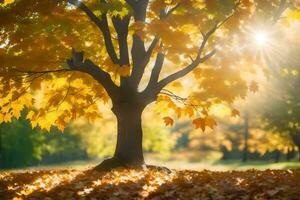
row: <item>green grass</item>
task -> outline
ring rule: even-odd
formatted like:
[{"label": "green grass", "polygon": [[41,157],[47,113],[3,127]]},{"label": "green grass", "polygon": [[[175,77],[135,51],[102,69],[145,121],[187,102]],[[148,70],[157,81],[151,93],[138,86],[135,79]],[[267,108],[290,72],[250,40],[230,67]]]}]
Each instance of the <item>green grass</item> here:
[{"label": "green grass", "polygon": [[257,169],[261,170],[270,169],[300,169],[300,162],[280,162],[276,163],[268,161],[254,161],[242,162],[238,160],[230,160],[226,161],[217,161],[211,165],[216,166],[222,166],[230,170],[238,170]]},{"label": "green grass", "polygon": [[[201,160],[200,159],[196,160],[187,159],[187,156],[183,155],[179,157],[177,153],[176,157],[170,159],[166,161],[160,159],[156,156],[150,155],[146,155],[146,162],[149,164],[157,165],[161,166],[165,166],[172,169],[179,169],[202,170],[221,171],[238,170],[259,169],[257,170],[274,169],[300,169],[300,162],[280,162],[276,163],[268,161],[253,161],[243,162],[239,160],[229,160],[225,161],[216,159],[209,159],[205,158]],[[90,168],[100,163],[102,160],[93,160],[89,161],[75,161],[56,164],[50,165],[43,165],[31,167],[20,169],[15,169],[12,171],[35,170],[39,170],[43,169],[47,170],[52,169],[85,169]]]}]

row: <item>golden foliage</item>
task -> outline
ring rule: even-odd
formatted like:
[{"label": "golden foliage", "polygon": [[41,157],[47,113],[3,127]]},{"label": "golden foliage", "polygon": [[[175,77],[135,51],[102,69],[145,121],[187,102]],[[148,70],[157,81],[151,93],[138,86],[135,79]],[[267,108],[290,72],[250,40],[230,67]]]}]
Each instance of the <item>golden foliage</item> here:
[{"label": "golden foliage", "polygon": [[[129,55],[130,62],[125,65],[113,62],[105,47],[104,37],[86,15],[70,6],[67,2],[22,0],[18,1],[6,0],[4,4],[10,4],[0,9],[0,26],[1,30],[0,41],[0,77],[1,81],[0,90],[0,122],[8,122],[14,117],[18,118],[25,107],[29,113],[27,117],[31,122],[33,127],[38,126],[49,131],[53,125],[62,130],[71,121],[84,116],[90,123],[100,118],[102,103],[108,103],[110,98],[101,84],[91,77],[83,73],[69,71],[65,61],[69,57],[72,48],[85,52],[84,59],[89,59],[110,75],[114,83],[119,87],[123,80],[130,80],[134,66],[132,59],[135,55]],[[203,130],[207,127],[213,128],[216,124],[212,116],[208,116],[212,105],[222,103],[230,106],[237,99],[246,97],[248,87],[245,76],[242,72],[253,70],[251,66],[263,65],[262,61],[256,59],[250,48],[236,52],[235,46],[250,42],[246,40],[245,30],[249,24],[256,23],[258,19],[270,19],[279,6],[278,1],[258,1],[242,0],[233,14],[236,1],[232,0],[221,1],[217,0],[210,1],[194,0],[154,0],[149,3],[145,22],[130,20],[128,27],[129,31],[127,39],[128,49],[132,48],[134,36],[138,36],[143,44],[147,47],[155,37],[160,39],[156,46],[144,73],[146,82],[150,78],[151,70],[158,52],[165,55],[165,61],[160,78],[164,77],[177,71],[190,64],[197,56],[204,33],[209,32],[215,24],[231,16],[208,40],[202,56],[214,49],[218,49],[217,54],[194,69],[193,74],[185,83],[177,81],[166,87],[185,96],[179,104],[171,93],[157,97],[157,111],[166,116],[171,116],[175,115],[179,118],[198,118],[194,124]],[[110,1],[104,6],[97,0],[84,1],[97,18],[106,13],[108,18],[117,18],[121,20],[133,14],[132,8],[123,0]],[[113,46],[118,54],[120,50],[117,35],[111,20],[108,20]],[[298,20],[299,11],[295,8],[289,9],[286,14],[289,20]],[[258,83],[252,82],[249,87],[250,91],[254,92],[258,91]],[[173,13],[163,13],[162,9],[166,12],[173,10]],[[169,121],[168,125],[174,124]],[[52,71],[56,73],[46,73]]]}]

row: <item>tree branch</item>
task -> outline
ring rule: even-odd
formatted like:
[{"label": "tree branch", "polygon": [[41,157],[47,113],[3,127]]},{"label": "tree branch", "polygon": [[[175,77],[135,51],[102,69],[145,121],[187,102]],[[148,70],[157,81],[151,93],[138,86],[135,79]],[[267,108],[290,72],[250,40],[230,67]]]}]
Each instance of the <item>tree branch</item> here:
[{"label": "tree branch", "polygon": [[134,67],[133,72],[132,70],[131,80],[133,84],[133,85],[137,87],[141,80],[144,73],[146,67],[150,60],[152,54],[156,46],[159,41],[159,38],[157,37],[155,37],[151,43],[148,49],[144,54],[143,56],[143,60],[140,61],[141,64],[138,66]]},{"label": "tree branch", "polygon": [[115,29],[117,33],[119,46],[120,64],[121,65],[129,65],[129,61],[128,46],[127,38],[128,34],[128,28],[131,16],[126,16],[122,19],[119,17],[112,17],[112,21]]},{"label": "tree branch", "polygon": [[150,78],[147,88],[149,87],[150,88],[156,84],[159,78],[160,73],[164,62],[165,56],[163,53],[159,52],[157,55],[154,67],[153,67]]},{"label": "tree branch", "polygon": [[155,92],[157,93],[161,91],[165,86],[174,81],[181,78],[189,73],[195,69],[199,64],[204,62],[209,59],[214,55],[215,55],[216,51],[215,49],[211,51],[202,57],[201,56],[203,52],[210,37],[225,23],[233,16],[237,8],[240,3],[240,1],[238,1],[235,6],[232,13],[228,16],[222,21],[213,26],[213,28],[206,33],[207,34],[202,33],[203,37],[203,39],[198,51],[198,53],[196,59],[194,59],[191,64],[184,68],[168,76],[159,82],[157,84],[156,90]]},{"label": "tree branch", "polygon": [[183,69],[174,73],[175,74],[170,75],[162,80],[157,84],[157,86],[156,90],[160,91],[162,89],[167,85],[172,82],[178,79],[183,77],[195,69],[199,64],[204,62],[213,56],[216,52],[216,50],[212,50],[211,52],[207,54],[203,57],[199,59],[197,59],[192,63]]},{"label": "tree branch", "polygon": [[92,22],[94,22],[101,31],[103,35],[106,48],[107,51],[114,64],[119,64],[119,60],[116,54],[112,41],[111,34],[109,28],[106,14],[103,14],[100,20],[82,1],[78,0],[68,0],[69,3],[80,9],[84,12],[85,12]]},{"label": "tree branch", "polygon": [[163,10],[160,14],[160,19],[164,19],[174,12],[179,6],[180,8],[180,3],[177,3],[176,5],[167,11]]},{"label": "tree branch", "polygon": [[[143,76],[146,67],[150,60],[152,54],[155,48],[159,41],[159,37],[156,36],[151,43],[147,51],[145,49],[144,43],[138,36],[134,36],[134,41],[136,41],[136,47],[132,49],[140,49],[137,51],[132,51],[132,54],[134,66],[132,73],[131,80],[133,83],[134,87],[138,87],[139,84]],[[180,5],[180,3],[179,3],[167,11],[163,10],[160,14],[160,20],[164,19],[174,12]],[[143,57],[143,59],[139,60],[134,58],[134,52],[140,54],[136,57]],[[140,64],[135,64],[135,63],[139,63]],[[147,2],[147,0],[143,1]]]},{"label": "tree branch", "polygon": [[81,72],[86,73],[90,75],[102,85],[107,92],[110,97],[114,100],[117,98],[118,92],[118,88],[114,83],[108,73],[104,71],[96,65],[90,60],[88,59],[84,60],[83,57],[83,52],[76,52],[73,48],[72,53],[72,58],[67,60],[67,63],[72,70]]},{"label": "tree branch", "polygon": [[[121,19],[120,17],[112,17],[112,21],[115,29],[117,33],[118,38],[119,50],[120,60],[119,65],[121,66],[125,65],[129,66],[130,65],[128,47],[128,39],[127,41],[128,33],[128,29],[131,16],[128,15]],[[126,77],[121,77],[121,87],[122,87],[126,86],[128,82],[128,78]]]},{"label": "tree branch", "polygon": [[51,70],[35,71],[25,71],[17,69],[12,69],[13,71],[17,71],[16,72],[30,75],[39,74],[55,73],[67,72],[72,71],[74,70],[68,69],[63,69]]},{"label": "tree branch", "polygon": [[155,37],[151,43],[147,51],[146,52],[146,58],[148,61],[149,63],[149,60],[155,48],[159,41],[159,38],[157,37]]}]

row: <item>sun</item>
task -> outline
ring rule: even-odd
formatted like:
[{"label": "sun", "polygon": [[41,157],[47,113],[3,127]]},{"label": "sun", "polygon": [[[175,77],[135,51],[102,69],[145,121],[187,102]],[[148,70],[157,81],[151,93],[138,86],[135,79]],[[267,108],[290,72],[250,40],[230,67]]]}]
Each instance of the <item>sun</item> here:
[{"label": "sun", "polygon": [[256,44],[260,46],[265,46],[268,42],[268,38],[269,40],[267,32],[262,31],[258,31],[260,32],[254,33],[254,37]]}]

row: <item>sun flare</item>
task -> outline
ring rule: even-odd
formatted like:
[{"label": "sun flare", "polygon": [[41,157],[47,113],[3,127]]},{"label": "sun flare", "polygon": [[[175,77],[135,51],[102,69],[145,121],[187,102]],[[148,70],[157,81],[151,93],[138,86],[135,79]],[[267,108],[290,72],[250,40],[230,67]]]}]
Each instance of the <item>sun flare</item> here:
[{"label": "sun flare", "polygon": [[262,31],[255,33],[254,38],[257,45],[261,46],[265,46],[268,42],[268,34],[266,32]]}]

